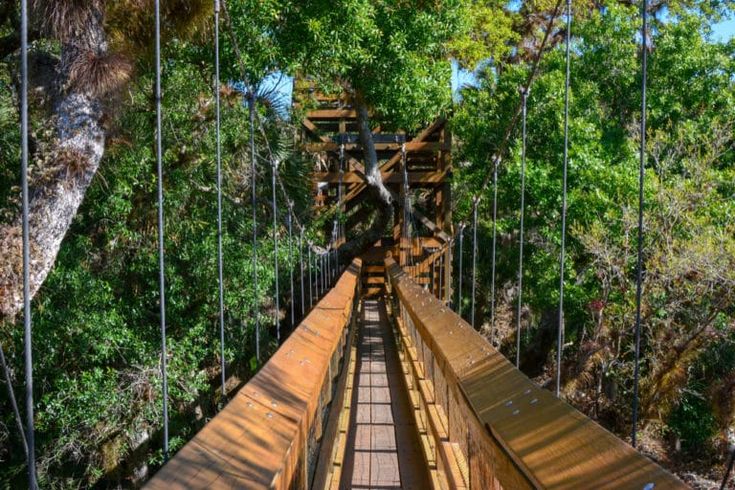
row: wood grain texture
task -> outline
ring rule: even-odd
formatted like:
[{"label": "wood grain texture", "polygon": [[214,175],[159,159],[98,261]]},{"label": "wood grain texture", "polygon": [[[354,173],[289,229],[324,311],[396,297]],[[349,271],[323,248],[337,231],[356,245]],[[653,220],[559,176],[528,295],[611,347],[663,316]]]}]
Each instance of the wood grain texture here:
[{"label": "wood grain texture", "polygon": [[419,489],[430,488],[429,473],[421,453],[421,441],[411,414],[411,405],[403,386],[401,366],[382,299],[371,300],[365,299],[363,303],[363,315],[359,333],[357,366],[355,376],[355,391],[352,397],[358,407],[353,416],[348,433],[347,450],[339,488],[365,489],[370,488],[393,489],[402,488]]},{"label": "wood grain texture", "polygon": [[308,437],[314,427],[321,426],[324,398],[322,394],[326,383],[331,383],[330,366],[341,345],[345,328],[349,325],[360,273],[361,261],[356,259],[335,285],[314,308],[259,372],[249,381],[225,407],[148,482],[145,488],[153,489],[244,488],[288,488],[293,480],[300,480],[305,467],[304,456],[307,452]]},{"label": "wood grain texture", "polygon": [[[655,463],[548,391],[539,388],[457,315],[410,279],[391,258],[387,258],[386,269],[391,282],[390,288],[398,298],[406,321],[415,331],[421,342],[417,353],[424,363],[441,372],[448,396],[444,410],[449,410],[450,436],[458,440],[450,440],[463,450],[468,464],[472,488],[493,488],[496,484],[503,488],[599,489],[603,488],[642,489],[653,483],[655,489],[688,488],[682,482]],[[452,430],[451,423],[458,424],[461,419],[461,431]],[[431,370],[427,370],[427,381],[432,379]]]}]

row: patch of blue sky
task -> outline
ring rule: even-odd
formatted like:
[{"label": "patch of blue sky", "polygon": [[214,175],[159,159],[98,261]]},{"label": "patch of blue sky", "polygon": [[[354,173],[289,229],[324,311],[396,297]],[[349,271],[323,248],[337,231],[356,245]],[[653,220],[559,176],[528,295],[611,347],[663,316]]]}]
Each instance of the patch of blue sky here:
[{"label": "patch of blue sky", "polygon": [[726,42],[735,37],[735,15],[730,18],[722,21],[718,23],[713,26],[713,38],[717,41]]}]

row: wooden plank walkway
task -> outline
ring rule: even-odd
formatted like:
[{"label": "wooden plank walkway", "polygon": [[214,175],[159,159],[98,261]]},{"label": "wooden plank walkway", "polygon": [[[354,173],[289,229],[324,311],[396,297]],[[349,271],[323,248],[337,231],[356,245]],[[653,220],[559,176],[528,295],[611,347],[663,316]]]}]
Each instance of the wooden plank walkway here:
[{"label": "wooden plank walkway", "polygon": [[400,366],[394,338],[382,298],[376,299],[364,299],[358,341],[357,360],[352,405],[357,409],[352,411],[344,465],[340,485],[341,489],[423,489],[430,488],[428,469],[424,465],[418,433],[410,411],[409,399],[402,385]]}]

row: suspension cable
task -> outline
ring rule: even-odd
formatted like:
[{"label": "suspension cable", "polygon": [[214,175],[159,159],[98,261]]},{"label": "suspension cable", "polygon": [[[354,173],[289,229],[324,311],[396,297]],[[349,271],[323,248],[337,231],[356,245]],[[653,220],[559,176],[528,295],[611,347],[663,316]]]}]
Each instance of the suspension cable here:
[{"label": "suspension cable", "polygon": [[301,311],[301,316],[304,317],[306,313],[305,308],[305,300],[304,277],[304,273],[303,246],[303,242],[304,232],[303,228],[300,229],[298,246],[299,248],[300,277],[300,289]]},{"label": "suspension cable", "polygon": [[477,237],[478,209],[479,199],[473,199],[473,216],[472,231],[473,235],[472,252],[472,270],[471,293],[471,324],[474,329],[475,326],[475,314],[476,292],[476,284],[477,254],[478,250]]},{"label": "suspension cable", "polygon": [[334,219],[332,238],[333,243],[336,243],[337,238],[339,235],[340,222],[339,222],[342,211],[342,195],[343,177],[344,147],[343,134],[340,134],[340,141],[338,167],[339,179],[337,190],[337,202],[338,204]]},{"label": "suspension cable", "polygon": [[255,132],[255,93],[251,90],[249,94],[248,102],[250,130],[249,141],[250,147],[251,169],[251,198],[252,218],[253,222],[252,227],[252,250],[253,285],[255,296],[255,309],[254,313],[255,321],[256,353],[256,359],[260,362],[260,322],[259,318],[258,265],[258,243],[257,214],[257,167],[254,136]]},{"label": "suspension cable", "polygon": [[327,284],[331,287],[333,276],[332,246],[331,243],[329,247],[327,250],[326,256],[327,266]]},{"label": "suspension cable", "polygon": [[636,301],[634,372],[634,393],[632,407],[632,431],[631,436],[632,446],[636,448],[637,440],[640,364],[641,320],[641,310],[643,279],[643,251],[644,229],[644,184],[646,157],[647,105],[646,97],[647,93],[647,30],[648,15],[647,10],[648,4],[647,0],[643,0],[641,7],[641,72],[642,76],[641,87],[641,104],[639,174],[639,192],[637,254]]},{"label": "suspension cable", "polygon": [[320,265],[319,263],[320,259],[320,255],[318,251],[315,251],[314,257],[315,277],[315,301],[317,304],[321,296],[320,277]]},{"label": "suspension cable", "polygon": [[293,241],[292,218],[293,211],[291,202],[288,202],[288,213],[287,218],[289,261],[290,267],[289,271],[290,281],[290,298],[291,328],[295,328],[295,315],[294,282],[294,277],[293,270],[294,266],[293,253]]},{"label": "suspension cable", "polygon": [[160,0],[155,0],[155,69],[156,83],[155,87],[156,113],[156,128],[157,184],[158,216],[159,266],[159,296],[160,306],[161,356],[162,384],[164,434],[163,449],[164,460],[168,461],[169,453],[168,390],[167,367],[166,316],[165,281],[164,221],[163,194],[163,160],[162,127],[161,59],[161,27]]},{"label": "suspension cable", "polygon": [[313,306],[313,287],[312,287],[314,279],[313,278],[313,272],[312,251],[311,242],[308,242],[308,260],[309,292],[309,300],[310,308],[314,307]]},{"label": "suspension cable", "polygon": [[21,177],[22,199],[23,275],[24,333],[24,356],[26,391],[25,396],[26,414],[27,466],[28,471],[29,487],[35,490],[37,486],[35,448],[32,343],[32,327],[30,281],[30,231],[29,216],[30,212],[28,175],[29,153],[28,135],[29,131],[28,100],[28,38],[29,16],[27,0],[21,0],[21,102],[20,106],[21,118]]},{"label": "suspension cable", "polygon": [[571,0],[566,0],[566,64],[564,110],[564,139],[562,208],[560,264],[559,300],[556,363],[556,381],[555,394],[559,398],[561,385],[561,367],[564,337],[564,290],[565,268],[566,225],[567,211],[567,183],[569,152],[569,104],[570,82],[570,49],[571,39],[572,5]]},{"label": "suspension cable", "polygon": [[[547,44],[551,36],[552,29],[561,9],[562,0],[557,0],[544,32],[544,36],[535,57],[529,74],[524,85],[523,85],[526,90],[530,87],[537,76],[540,67],[540,63]],[[506,129],[498,149],[493,158],[493,168],[497,165],[506,153],[508,146],[521,112],[521,104],[519,103],[515,108],[511,119]],[[485,176],[479,192],[475,195],[475,199],[481,199],[484,192],[487,188],[492,177],[492,172],[488,171]]]},{"label": "suspension cable", "polygon": [[2,364],[8,395],[14,415],[21,439],[26,457],[27,459],[29,454],[28,450],[27,437],[22,421],[14,391],[12,386],[10,370],[4,353],[4,348],[0,342],[0,363]]},{"label": "suspension cable", "polygon": [[403,223],[402,232],[403,242],[402,246],[403,250],[403,263],[400,265],[405,266],[408,262],[407,257],[408,253],[407,251],[409,236],[409,191],[407,165],[406,144],[405,139],[401,143],[401,165],[402,179],[403,201],[403,214],[402,219]]},{"label": "suspension cable", "polygon": [[491,299],[490,303],[491,309],[491,342],[494,346],[496,342],[496,320],[495,307],[496,303],[495,294],[496,282],[497,236],[498,181],[498,169],[499,163],[496,163],[493,172],[493,215],[492,238],[491,280]]},{"label": "suspension cable", "polygon": [[220,346],[222,396],[224,401],[226,395],[226,371],[225,348],[224,302],[223,262],[222,189],[221,140],[221,100],[219,87],[220,83],[220,33],[219,29],[220,19],[220,0],[215,0],[214,6],[215,28],[215,81],[214,85],[216,118],[216,168],[217,190],[217,220],[218,250],[217,254],[218,264],[219,298]]},{"label": "suspension cable", "polygon": [[446,248],[443,248],[440,255],[439,264],[439,278],[438,282],[439,288],[438,292],[439,300],[444,304],[443,285],[444,273],[443,275],[444,267],[444,255],[446,251]]},{"label": "suspension cable", "polygon": [[525,192],[526,153],[527,131],[527,99],[530,89],[521,88],[522,106],[522,137],[521,160],[521,189],[520,212],[519,251],[518,286],[517,320],[516,331],[516,367],[520,367],[521,333],[521,325],[523,286],[523,264],[525,220]]},{"label": "suspension cable", "polygon": [[[339,176],[338,197],[340,216],[340,220],[344,212],[344,184],[345,152],[345,136],[342,132],[340,135],[339,164]],[[344,225],[340,222],[338,234],[338,239],[341,241],[345,239],[345,234]]]},{"label": "suspension cable", "polygon": [[456,310],[457,308],[457,313],[461,318],[462,314],[462,293],[463,271],[463,248],[464,234],[465,224],[461,222],[459,225],[458,256],[458,290],[457,303]]},{"label": "suspension cable", "polygon": [[277,162],[274,159],[271,163],[272,173],[272,200],[273,226],[272,237],[274,249],[274,276],[275,298],[275,313],[276,339],[280,345],[280,301],[279,280],[278,239],[278,211],[276,185]]}]

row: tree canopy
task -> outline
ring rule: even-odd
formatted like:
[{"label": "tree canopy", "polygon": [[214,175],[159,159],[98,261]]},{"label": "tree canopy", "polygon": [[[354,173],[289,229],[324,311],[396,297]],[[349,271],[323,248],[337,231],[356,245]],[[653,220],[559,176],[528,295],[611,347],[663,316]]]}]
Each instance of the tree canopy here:
[{"label": "tree canopy", "polygon": [[[167,270],[173,451],[217,411],[219,370],[214,113],[214,89],[223,99],[224,232],[227,363],[232,387],[249,377],[260,365],[254,357],[255,315],[263,323],[264,360],[277,346],[271,324],[274,312],[269,159],[263,134],[256,132],[259,236],[258,290],[252,285],[249,126],[244,94],[251,85],[258,93],[257,110],[280,161],[281,176],[309,239],[325,242],[324,225],[310,214],[312,162],[294,143],[298,113],[260,83],[274,72],[314,80],[324,92],[346,91],[363,111],[366,170],[376,173],[374,230],[380,236],[392,218],[392,202],[381,200],[379,171],[369,152],[375,124],[414,132],[442,114],[453,130],[453,211],[456,222],[469,220],[473,198],[496,156],[556,1],[542,0],[511,5],[493,0],[380,1],[358,0],[228,0],[222,22],[222,83],[213,88],[212,2],[166,1],[164,5],[163,96]],[[34,4],[31,59],[31,180],[39,208],[55,210],[57,235],[33,242],[44,252],[33,305],[39,472],[44,488],[138,485],[161,463],[156,214],[151,1],[92,2],[36,0]],[[712,23],[732,14],[733,1],[678,0],[653,4],[649,71],[642,405],[647,434],[667,448],[669,459],[682,468],[720,465],[735,412],[735,40],[719,42],[712,37]],[[566,274],[567,347],[563,361],[564,394],[572,404],[619,434],[628,434],[632,364],[640,88],[638,4],[624,0],[574,3],[570,135],[569,257]],[[549,380],[556,327],[564,81],[561,19],[556,20],[528,101],[527,235],[521,368],[542,385]],[[12,388],[22,393],[22,329],[18,321],[19,166],[17,1],[0,6],[0,325],[0,342],[9,360]],[[508,154],[500,155],[496,332],[489,332],[491,189],[485,191],[480,209],[477,325],[509,356],[516,354],[514,337],[520,190],[520,143],[514,130]],[[24,484],[24,459],[6,389],[0,390],[0,484],[11,487]],[[465,87],[454,105],[450,87],[452,60],[477,71],[477,86]],[[68,116],[84,113],[86,146],[64,138]],[[297,258],[281,245],[282,283]],[[275,229],[286,240],[283,215]],[[464,257],[472,252],[466,235]]]}]

